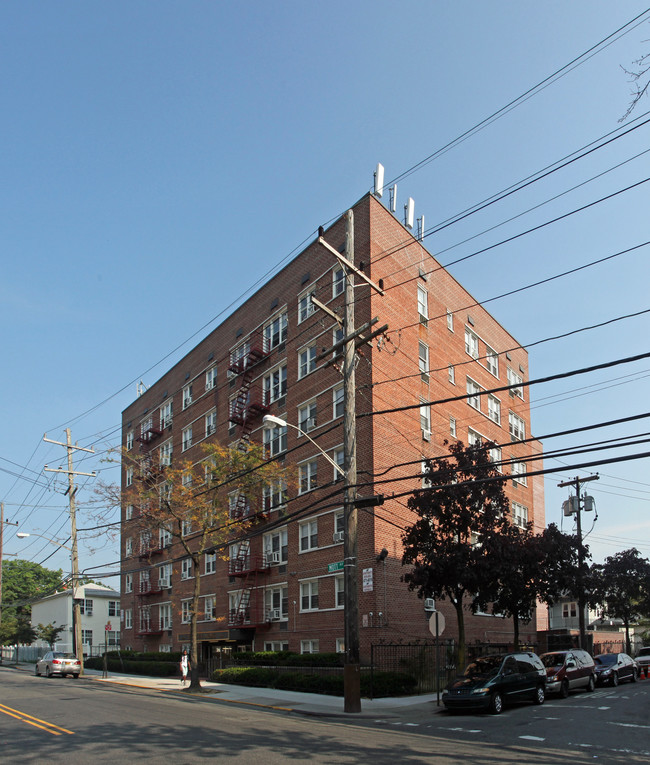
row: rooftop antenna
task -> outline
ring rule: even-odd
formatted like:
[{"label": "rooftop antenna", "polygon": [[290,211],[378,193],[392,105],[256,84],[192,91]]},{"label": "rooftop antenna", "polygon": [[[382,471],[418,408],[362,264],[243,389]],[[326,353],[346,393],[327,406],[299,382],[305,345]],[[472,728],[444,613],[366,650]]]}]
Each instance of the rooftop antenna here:
[{"label": "rooftop antenna", "polygon": [[417,218],[417,240],[422,241],[424,237],[424,215],[420,216],[422,217]]},{"label": "rooftop antenna", "polygon": [[140,397],[148,388],[141,379],[137,384],[137,397]]},{"label": "rooftop antenna", "polygon": [[396,182],[393,186],[389,187],[389,195],[390,201],[389,206],[391,212],[395,213],[396,209],[397,187]]},{"label": "rooftop antenna", "polygon": [[404,206],[404,224],[407,228],[412,229],[414,222],[414,201],[412,197],[409,197],[407,202]]},{"label": "rooftop antenna", "polygon": [[374,173],[374,195],[379,198],[383,197],[384,175],[384,166],[379,162]]}]

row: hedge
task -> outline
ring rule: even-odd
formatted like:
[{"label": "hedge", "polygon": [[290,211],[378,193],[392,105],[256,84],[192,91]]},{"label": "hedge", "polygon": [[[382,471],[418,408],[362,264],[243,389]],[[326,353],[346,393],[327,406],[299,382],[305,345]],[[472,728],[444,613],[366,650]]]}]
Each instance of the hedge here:
[{"label": "hedge", "polygon": [[231,657],[234,664],[241,666],[262,666],[333,667],[342,667],[344,662],[344,653],[316,653],[302,654],[286,651],[273,652],[268,650],[258,652],[234,652]]},{"label": "hedge", "polygon": [[[211,679],[215,682],[313,693],[340,696],[344,696],[343,673],[324,675],[295,672],[280,672],[269,667],[233,667],[228,669],[215,670]],[[386,672],[374,672],[372,679],[372,697],[387,697],[413,694],[418,683],[415,677],[406,673]],[[371,674],[363,672],[360,678],[361,694],[366,697],[371,696]]]}]

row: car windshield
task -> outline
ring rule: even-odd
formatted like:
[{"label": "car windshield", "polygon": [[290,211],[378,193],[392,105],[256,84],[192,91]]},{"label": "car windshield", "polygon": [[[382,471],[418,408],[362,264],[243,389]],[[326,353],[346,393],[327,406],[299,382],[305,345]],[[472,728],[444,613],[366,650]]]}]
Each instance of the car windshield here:
[{"label": "car windshield", "polygon": [[617,662],[617,654],[606,654],[604,655],[598,656],[594,658],[595,663],[601,665],[606,666],[618,663]]},{"label": "car windshield", "polygon": [[565,658],[565,654],[559,653],[550,653],[543,655],[540,657],[543,663],[546,668],[552,668],[558,666],[563,666]]},{"label": "car windshield", "polygon": [[503,656],[489,656],[487,657],[483,657],[468,665],[464,673],[464,675],[469,677],[479,675],[491,676],[497,673],[503,661]]}]

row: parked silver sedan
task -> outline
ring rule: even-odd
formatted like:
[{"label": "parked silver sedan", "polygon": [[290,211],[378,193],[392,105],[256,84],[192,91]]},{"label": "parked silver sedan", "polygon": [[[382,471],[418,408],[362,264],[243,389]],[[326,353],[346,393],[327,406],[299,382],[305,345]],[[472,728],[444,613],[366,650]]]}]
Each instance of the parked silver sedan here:
[{"label": "parked silver sedan", "polygon": [[35,670],[35,675],[40,676],[43,674],[47,677],[58,674],[63,677],[69,674],[75,678],[79,677],[81,667],[80,662],[73,653],[67,653],[56,651],[49,651],[36,663]]}]

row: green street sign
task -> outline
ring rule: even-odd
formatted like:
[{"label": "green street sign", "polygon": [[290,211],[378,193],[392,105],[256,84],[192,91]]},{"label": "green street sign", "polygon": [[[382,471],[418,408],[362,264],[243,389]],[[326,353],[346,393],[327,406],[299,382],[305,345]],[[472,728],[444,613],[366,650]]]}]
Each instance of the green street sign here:
[{"label": "green street sign", "polygon": [[339,570],[343,570],[344,568],[344,561],[339,561],[341,562],[332,563],[328,565],[328,573],[331,573]]}]

